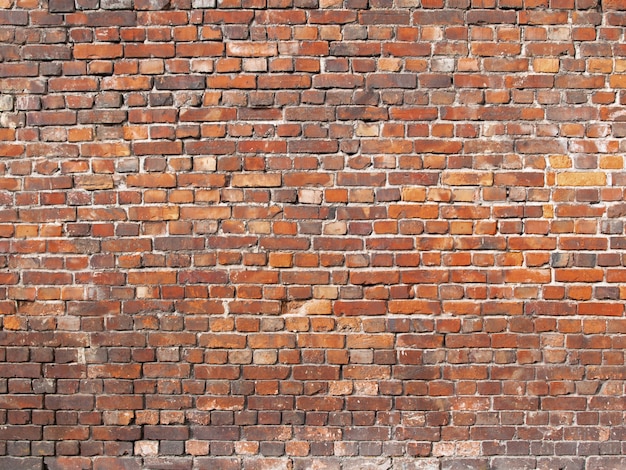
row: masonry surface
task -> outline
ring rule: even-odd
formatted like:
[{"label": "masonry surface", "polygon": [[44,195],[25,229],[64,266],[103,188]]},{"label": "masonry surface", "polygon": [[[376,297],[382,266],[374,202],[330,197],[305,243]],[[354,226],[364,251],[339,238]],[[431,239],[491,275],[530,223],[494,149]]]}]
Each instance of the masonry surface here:
[{"label": "masonry surface", "polygon": [[617,0],[275,0],[14,0],[0,2],[0,470],[394,469],[413,470],[498,469],[626,469],[625,264],[626,2]]}]

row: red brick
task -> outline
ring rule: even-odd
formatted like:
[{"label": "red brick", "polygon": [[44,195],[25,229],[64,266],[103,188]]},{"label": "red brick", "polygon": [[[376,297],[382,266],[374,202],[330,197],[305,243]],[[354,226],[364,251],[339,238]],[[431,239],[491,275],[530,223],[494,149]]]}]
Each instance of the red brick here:
[{"label": "red brick", "polygon": [[[43,408],[43,397],[40,395],[10,395],[6,394],[0,397],[0,401],[4,409],[32,409]],[[3,375],[3,377],[18,377],[21,375]]]},{"label": "red brick", "polygon": [[24,90],[31,93],[40,94],[44,93],[45,88],[45,84],[43,80],[36,78],[29,79],[27,78],[18,77],[14,78],[4,78],[0,79],[0,87],[8,92],[21,92]]},{"label": "red brick", "polygon": [[296,398],[296,409],[308,411],[336,411],[341,409],[343,405],[343,399],[338,397],[308,397],[300,396]]},{"label": "red brick", "polygon": [[252,174],[239,174],[233,176],[232,183],[234,187],[276,187],[281,185],[282,179],[280,173],[262,174]]},{"label": "red brick", "polygon": [[395,300],[389,302],[389,312],[396,314],[415,314],[419,313],[428,314],[434,314],[441,313],[441,308],[439,302],[435,301],[413,300]]},{"label": "red brick", "polygon": [[256,77],[253,75],[246,75],[242,74],[234,77],[221,75],[217,76],[211,76],[207,77],[207,86],[210,88],[221,89],[219,88],[230,89],[252,89],[256,88]]},{"label": "red brick", "polygon": [[180,121],[202,122],[213,121],[225,121],[234,120],[236,117],[236,109],[232,108],[210,108],[202,109],[189,108],[180,111]]},{"label": "red brick", "polygon": [[623,315],[624,309],[624,305],[596,302],[591,302],[579,305],[578,313],[582,315],[613,316],[619,316]]},{"label": "red brick", "polygon": [[29,440],[34,441],[41,440],[42,436],[42,430],[41,426],[31,425],[4,425],[0,431],[0,437],[4,440]]},{"label": "red brick", "polygon": [[336,301],[334,305],[334,312],[339,315],[382,315],[386,313],[386,309],[385,302],[379,301]]},{"label": "red brick", "polygon": [[93,44],[76,44],[73,49],[73,54],[75,59],[108,59],[123,57],[123,47],[121,44],[99,43],[95,43]]},{"label": "red brick", "polygon": [[442,153],[446,154],[455,153],[459,153],[463,146],[462,142],[456,141],[444,141],[444,142],[433,140],[416,140],[414,143],[415,151],[419,153]]},{"label": "red brick", "polygon": [[133,152],[137,155],[179,155],[182,151],[182,142],[176,142],[160,141],[158,142],[134,142],[132,145]]},{"label": "red brick", "polygon": [[309,12],[309,21],[313,24],[347,24],[355,21],[357,17],[357,12],[346,10],[313,10]]},{"label": "red brick", "polygon": [[149,187],[176,187],[176,176],[172,174],[138,174],[136,175],[129,175],[126,182],[128,186]]},{"label": "red brick", "polygon": [[259,89],[296,89],[309,88],[311,85],[311,78],[307,75],[285,75],[277,74],[275,75],[264,75],[259,77],[257,85]]},{"label": "red brick", "polygon": [[149,363],[143,364],[143,376],[148,378],[153,377],[183,378],[189,377],[190,369],[189,364],[173,364],[161,363],[157,364]]},{"label": "red brick", "polygon": [[626,135],[624,46],[620,42],[626,18],[619,0],[439,0],[348,2],[224,0],[105,2],[50,0],[49,4],[20,0],[0,5],[0,157],[0,285],[0,409],[1,468],[187,469],[393,466],[622,468],[620,414],[623,410],[624,259],[622,138]]},{"label": "red brick", "polygon": [[303,365],[301,366],[294,366],[293,371],[293,375],[295,380],[339,380],[340,370],[339,366],[319,366]]},{"label": "red brick", "polygon": [[87,157],[121,157],[130,155],[130,148],[128,144],[116,143],[85,143],[81,145],[81,154]]},{"label": "red brick", "polygon": [[73,111],[43,111],[41,112],[32,112],[27,114],[27,123],[32,126],[69,125],[76,124],[76,113]]},{"label": "red brick", "polygon": [[140,90],[146,90],[152,88],[152,80],[150,77],[142,76],[129,76],[127,77],[106,77],[102,79],[101,85],[103,90],[117,90],[121,91]]},{"label": "red brick", "polygon": [[89,436],[89,428],[86,426],[48,426],[44,428],[43,438],[47,440],[86,440]]},{"label": "red brick", "polygon": [[545,173],[517,172],[509,172],[505,173],[496,173],[494,176],[494,185],[515,186],[536,186],[541,187],[544,185],[545,177]]},{"label": "red brick", "polygon": [[176,45],[175,55],[173,49],[171,55],[171,56],[184,57],[212,57],[221,56],[224,51],[224,45],[221,43],[208,43],[200,44],[196,43],[190,44],[181,43]]},{"label": "red brick", "polygon": [[128,282],[131,284],[148,285],[152,283],[155,284],[176,284],[176,273],[172,272],[158,271],[137,271],[128,273]]},{"label": "red brick", "polygon": [[428,107],[392,107],[389,111],[391,119],[406,121],[415,121],[432,120],[437,119],[438,113],[436,108]]}]

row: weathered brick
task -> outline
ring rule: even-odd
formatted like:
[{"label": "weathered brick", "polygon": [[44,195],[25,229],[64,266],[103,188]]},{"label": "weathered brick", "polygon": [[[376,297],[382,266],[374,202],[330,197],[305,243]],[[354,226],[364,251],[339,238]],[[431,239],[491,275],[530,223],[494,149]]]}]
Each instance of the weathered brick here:
[{"label": "weathered brick", "polygon": [[101,82],[101,86],[103,90],[117,90],[121,91],[130,90],[146,90],[152,88],[152,78],[145,76],[127,76],[123,77],[104,77]]},{"label": "weathered brick", "polygon": [[100,456],[93,459],[93,466],[94,470],[104,470],[108,469],[115,470],[139,470],[142,466],[141,459],[136,457],[108,457]]},{"label": "weathered brick", "polygon": [[0,466],[7,468],[19,468],[25,470],[39,470],[43,469],[43,457],[24,457],[2,456],[0,459]]},{"label": "weathered brick", "polygon": [[51,0],[49,3],[49,11],[52,13],[67,13],[75,11],[75,4],[74,0]]},{"label": "weathered brick", "polygon": [[0,391],[2,468],[178,469],[219,468],[620,468],[625,433],[618,416],[623,409],[624,258],[623,205],[626,65],[620,31],[626,24],[620,0],[411,0],[338,3],[334,0],[279,2],[195,0],[170,5],[167,0],[52,0],[44,5],[6,0],[0,7],[0,157],[0,253],[0,324]]},{"label": "weathered brick", "polygon": [[298,89],[309,88],[311,85],[311,78],[307,75],[286,75],[278,74],[276,75],[263,75],[258,77],[257,84],[259,89]]},{"label": "weathered brick", "polygon": [[69,60],[71,57],[71,48],[67,45],[27,45],[22,48],[21,53],[22,58],[30,60],[41,60],[45,61],[54,60]]},{"label": "weathered brick", "polygon": [[232,183],[233,187],[277,187],[281,185],[282,179],[280,173],[274,173],[272,174],[237,174],[233,176]]},{"label": "weathered brick", "polygon": [[67,24],[89,26],[134,26],[136,23],[136,13],[132,11],[120,11],[116,12],[106,11],[91,11],[83,13],[84,12],[67,15]]},{"label": "weathered brick", "polygon": [[123,47],[119,44],[75,44],[73,51],[74,58],[79,59],[109,59],[118,58],[123,56]]},{"label": "weathered brick", "polygon": [[413,88],[416,86],[417,76],[413,74],[370,74],[366,80],[366,86],[374,88]]}]

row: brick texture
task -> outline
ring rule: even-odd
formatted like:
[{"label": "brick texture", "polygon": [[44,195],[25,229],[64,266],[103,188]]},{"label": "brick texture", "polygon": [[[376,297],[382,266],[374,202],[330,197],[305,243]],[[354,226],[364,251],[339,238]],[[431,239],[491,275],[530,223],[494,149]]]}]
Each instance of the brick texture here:
[{"label": "brick texture", "polygon": [[626,469],[625,384],[626,234],[624,230],[626,175],[626,2],[619,0],[0,0],[0,469],[172,470],[223,469]]}]

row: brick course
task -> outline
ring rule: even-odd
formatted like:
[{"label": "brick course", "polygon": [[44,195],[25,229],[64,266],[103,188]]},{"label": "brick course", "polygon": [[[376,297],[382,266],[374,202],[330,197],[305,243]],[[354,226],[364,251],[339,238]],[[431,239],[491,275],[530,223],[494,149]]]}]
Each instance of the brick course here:
[{"label": "brick course", "polygon": [[217,0],[0,0],[0,469],[8,469],[388,469],[626,469],[625,389],[626,273],[624,218],[626,129],[626,3],[618,0]]}]

